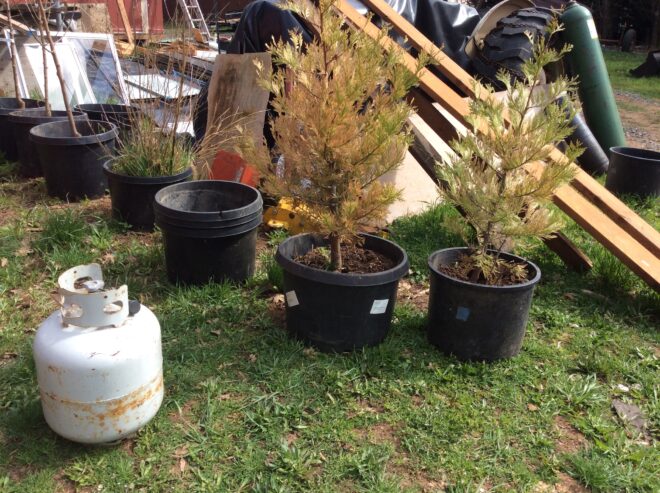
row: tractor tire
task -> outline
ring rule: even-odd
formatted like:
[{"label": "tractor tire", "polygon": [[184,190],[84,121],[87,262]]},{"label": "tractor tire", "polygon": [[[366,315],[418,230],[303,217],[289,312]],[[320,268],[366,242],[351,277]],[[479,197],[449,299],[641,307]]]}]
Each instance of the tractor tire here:
[{"label": "tractor tire", "polygon": [[482,81],[491,85],[497,90],[504,90],[504,85],[497,78],[497,72],[503,69],[511,75],[512,80],[524,78],[521,67],[532,55],[532,43],[526,33],[530,33],[535,41],[541,36],[547,37],[547,27],[553,16],[551,9],[539,8],[524,8],[516,11],[510,15],[501,19],[496,26],[483,40],[483,44],[471,61],[477,77],[481,77]]}]

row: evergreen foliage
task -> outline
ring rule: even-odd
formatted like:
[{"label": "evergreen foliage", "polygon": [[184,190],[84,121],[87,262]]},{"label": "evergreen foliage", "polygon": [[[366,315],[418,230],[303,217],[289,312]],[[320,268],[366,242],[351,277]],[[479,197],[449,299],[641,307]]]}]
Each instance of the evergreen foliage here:
[{"label": "evergreen foliage", "polygon": [[[572,178],[573,172],[571,164],[582,151],[578,146],[570,145],[564,151],[567,158],[560,163],[550,160],[550,152],[572,132],[571,122],[578,106],[574,99],[575,81],[563,77],[544,85],[544,66],[557,61],[570,49],[568,45],[557,51],[549,46],[549,39],[561,29],[556,19],[550,24],[548,40],[541,37],[534,42],[533,55],[523,66],[524,80],[512,81],[507,73],[499,73],[498,78],[506,87],[504,99],[496,98],[491,87],[476,86],[477,97],[471,101],[468,121],[476,130],[451,143],[456,153],[450,165],[437,167],[438,175],[447,185],[439,190],[443,198],[458,207],[463,213],[463,217],[453,218],[448,225],[461,234],[471,246],[469,280],[476,282],[481,279],[490,285],[505,261],[498,258],[508,239],[517,240],[545,237],[561,228],[561,221],[553,209],[547,207],[556,188]],[[488,252],[489,248],[497,251],[494,255]],[[509,116],[510,124],[505,121],[505,114]],[[470,228],[477,234],[468,234]],[[524,272],[515,274],[524,278]]]},{"label": "evergreen foliage", "polygon": [[380,183],[378,179],[401,163],[410,141],[406,120],[412,110],[403,98],[416,81],[416,76],[403,67],[395,54],[386,54],[378,43],[361,32],[349,29],[333,8],[336,0],[319,0],[318,10],[301,1],[286,3],[285,7],[300,15],[316,35],[311,43],[304,45],[301,33],[292,33],[292,43],[276,42],[268,47],[273,60],[281,69],[261,78],[262,83],[274,96],[272,102],[276,115],[269,121],[275,141],[274,152],[283,158],[281,164],[274,167],[268,151],[251,141],[242,146],[244,155],[258,167],[264,180],[264,190],[276,196],[290,197],[300,206],[307,223],[329,238],[332,270],[342,270],[340,243],[354,241],[359,228],[384,218],[388,207],[397,199],[399,192],[393,185]]}]

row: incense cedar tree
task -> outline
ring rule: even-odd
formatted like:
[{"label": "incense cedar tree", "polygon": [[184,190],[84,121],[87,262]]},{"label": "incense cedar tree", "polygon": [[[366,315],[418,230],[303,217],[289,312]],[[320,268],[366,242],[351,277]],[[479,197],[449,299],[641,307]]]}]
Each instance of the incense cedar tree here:
[{"label": "incense cedar tree", "polygon": [[544,66],[560,60],[571,48],[568,44],[557,50],[550,47],[550,40],[561,28],[555,18],[548,29],[549,36],[533,40],[532,56],[523,66],[523,79],[512,81],[510,75],[502,72],[497,77],[506,87],[504,98],[497,98],[491,87],[476,86],[477,96],[471,101],[468,122],[476,130],[451,143],[456,153],[449,166],[437,166],[437,173],[445,185],[439,189],[442,198],[458,207],[464,215],[450,221],[447,226],[461,234],[470,247],[470,252],[458,270],[465,273],[465,280],[489,284],[499,284],[498,279],[527,279],[525,270],[508,264],[498,256],[509,239],[516,241],[547,237],[562,227],[561,219],[553,208],[549,207],[554,190],[572,178],[574,174],[572,163],[583,151],[578,145],[565,146],[564,153],[566,157],[562,162],[551,162],[549,153],[573,131],[571,123],[578,107],[575,97],[575,81],[562,76],[544,85]]},{"label": "incense cedar tree", "polygon": [[[417,75],[404,68],[395,54],[385,54],[377,42],[358,30],[350,30],[334,9],[335,0],[319,0],[317,9],[304,2],[289,2],[284,6],[302,17],[315,36],[311,43],[304,44],[301,33],[291,33],[291,43],[275,42],[268,49],[278,69],[272,75],[260,77],[262,85],[273,94],[272,105],[276,115],[268,121],[275,141],[274,154],[281,157],[279,165],[273,166],[273,157],[263,146],[248,139],[241,149],[246,158],[257,166],[264,180],[263,189],[274,196],[293,198],[308,223],[318,232],[327,236],[330,244],[330,269],[339,271],[343,268],[340,244],[354,242],[361,227],[383,219],[389,206],[398,199],[399,191],[394,186],[377,181],[381,176],[399,166],[410,143],[410,134],[405,122],[412,110],[403,97],[417,81]],[[262,74],[264,67],[256,66]],[[424,65],[420,62],[417,73]]]}]

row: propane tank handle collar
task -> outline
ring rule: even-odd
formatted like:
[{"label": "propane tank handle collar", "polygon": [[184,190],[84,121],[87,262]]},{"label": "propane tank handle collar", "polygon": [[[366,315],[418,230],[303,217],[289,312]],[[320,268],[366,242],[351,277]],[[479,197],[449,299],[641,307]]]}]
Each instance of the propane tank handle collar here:
[{"label": "propane tank handle collar", "polygon": [[61,274],[58,279],[59,303],[61,307],[62,322],[66,325],[73,325],[87,328],[94,327],[119,326],[123,324],[129,314],[128,290],[125,284],[118,288],[104,289],[102,269],[98,263],[75,266]]}]

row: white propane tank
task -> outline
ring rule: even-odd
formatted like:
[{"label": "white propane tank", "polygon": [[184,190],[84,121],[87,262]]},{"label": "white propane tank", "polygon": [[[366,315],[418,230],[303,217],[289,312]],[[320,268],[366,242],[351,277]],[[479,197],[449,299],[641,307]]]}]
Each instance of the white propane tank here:
[{"label": "white propane tank", "polygon": [[130,314],[127,285],[114,289],[104,289],[101,267],[95,263],[70,269],[59,277],[58,301],[61,307],[44,321],[36,333],[33,348],[43,412],[48,425],[58,434],[72,441],[90,444],[100,444],[119,440],[135,432],[153,418],[161,405],[164,393],[160,325],[152,311],[136,302],[131,302]]}]

